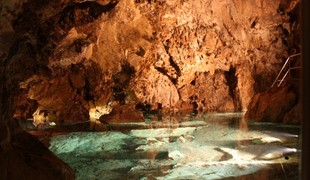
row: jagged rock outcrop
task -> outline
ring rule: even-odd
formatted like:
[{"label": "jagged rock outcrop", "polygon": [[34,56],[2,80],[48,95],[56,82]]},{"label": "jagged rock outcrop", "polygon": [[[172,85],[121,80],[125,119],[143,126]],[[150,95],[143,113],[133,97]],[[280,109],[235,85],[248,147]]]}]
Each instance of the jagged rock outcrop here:
[{"label": "jagged rock outcrop", "polygon": [[142,109],[166,111],[226,111],[245,110],[254,94],[268,89],[284,60],[291,52],[299,51],[298,40],[298,1],[280,0],[275,1],[255,0],[245,2],[236,0],[206,1],[195,0],[191,1],[137,1],[131,0],[109,1],[79,1],[71,2],[63,0],[58,2],[29,2],[19,5],[19,14],[10,15],[7,21],[10,36],[1,36],[6,45],[0,55],[11,71],[7,72],[8,82],[21,82],[14,84],[14,105],[16,118],[30,118],[34,112],[46,120],[53,119],[64,121],[87,121],[92,104],[98,109],[109,108],[109,104],[125,103],[136,105]]},{"label": "jagged rock outcrop", "polygon": [[93,118],[99,119],[103,114],[108,114],[118,107],[135,107],[139,110],[156,110],[165,112],[198,111],[226,111],[245,110],[254,94],[267,90],[287,56],[300,50],[299,41],[299,0],[204,0],[165,0],[100,0],[96,1],[70,0],[47,1],[41,0],[13,0],[7,1],[1,0],[0,5],[0,60],[1,86],[0,90],[1,130],[1,168],[8,177],[12,175],[2,168],[7,161],[2,161],[12,156],[22,169],[28,172],[29,167],[41,168],[41,163],[59,167],[54,174],[61,174],[65,177],[72,178],[72,170],[58,160],[39,144],[35,144],[33,148],[41,147],[39,154],[29,149],[23,150],[29,142],[37,142],[29,135],[30,140],[21,138],[24,134],[13,119],[25,119],[34,116],[37,121],[83,121]]}]

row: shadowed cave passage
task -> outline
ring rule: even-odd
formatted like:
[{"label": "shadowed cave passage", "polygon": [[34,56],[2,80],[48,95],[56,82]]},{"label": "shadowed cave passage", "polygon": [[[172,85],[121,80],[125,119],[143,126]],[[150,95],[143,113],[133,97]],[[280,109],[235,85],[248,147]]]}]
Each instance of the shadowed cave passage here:
[{"label": "shadowed cave passage", "polygon": [[225,72],[225,77],[229,86],[229,93],[233,100],[234,104],[235,107],[237,111],[243,110],[242,109],[240,102],[240,94],[236,88],[238,88],[238,80],[236,76],[236,68],[232,67],[230,67],[229,71]]}]

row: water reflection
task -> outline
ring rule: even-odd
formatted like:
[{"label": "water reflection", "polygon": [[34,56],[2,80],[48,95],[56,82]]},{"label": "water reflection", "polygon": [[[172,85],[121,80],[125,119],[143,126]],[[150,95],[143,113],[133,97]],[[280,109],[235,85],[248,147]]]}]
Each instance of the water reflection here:
[{"label": "water reflection", "polygon": [[204,114],[197,116],[189,115],[167,116],[149,115],[144,123],[109,124],[111,131],[101,132],[78,132],[52,137],[49,148],[76,170],[77,179],[228,179],[299,179],[299,161],[300,157],[299,146],[299,128],[295,126],[283,126],[278,124],[264,123],[246,123],[242,113],[215,113],[213,114]]}]

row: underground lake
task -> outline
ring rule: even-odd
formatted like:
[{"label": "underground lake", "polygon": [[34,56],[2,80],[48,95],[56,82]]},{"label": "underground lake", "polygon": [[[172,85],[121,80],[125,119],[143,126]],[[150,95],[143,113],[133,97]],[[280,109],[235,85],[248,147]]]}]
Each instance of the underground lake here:
[{"label": "underground lake", "polygon": [[[56,155],[74,169],[77,179],[195,179],[300,179],[300,158],[301,154],[300,131],[300,126],[273,123],[245,121],[242,112],[232,113],[217,113],[185,115],[170,115],[150,114],[145,116],[145,122],[133,123],[111,123],[107,129],[103,131],[89,129],[89,123],[69,124],[53,127],[35,128],[22,124],[28,131],[36,136]],[[76,126],[72,129],[80,129],[80,131],[70,131],[70,126]]]}]

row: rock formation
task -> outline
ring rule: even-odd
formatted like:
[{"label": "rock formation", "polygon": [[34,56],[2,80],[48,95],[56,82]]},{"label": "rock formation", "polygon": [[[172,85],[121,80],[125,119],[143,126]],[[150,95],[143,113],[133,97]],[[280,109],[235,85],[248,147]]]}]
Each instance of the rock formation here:
[{"label": "rock formation", "polygon": [[[14,119],[25,119],[34,117],[39,121],[58,121],[68,122],[85,121],[91,118],[99,119],[103,115],[112,112],[114,107],[134,107],[141,111],[155,110],[164,112],[235,111],[246,110],[254,94],[268,90],[277,73],[288,55],[300,51],[299,40],[299,0],[293,0],[179,0],[99,0],[95,1],[69,0],[46,1],[42,0],[0,0],[0,60],[1,86],[0,91],[1,129],[1,164],[5,153],[21,153],[14,140],[24,134]],[[15,160],[26,161],[29,156]],[[67,167],[65,174],[69,176],[71,172]],[[26,137],[21,146],[28,142]],[[30,153],[32,149],[25,150]]]},{"label": "rock formation", "polygon": [[[2,52],[1,56],[8,69],[6,73],[8,85],[12,92],[12,100],[16,118],[30,118],[35,111],[43,116],[42,119],[64,121],[84,121],[88,119],[91,106],[97,109],[112,108],[110,104],[133,104],[141,110],[157,110],[166,112],[199,111],[232,111],[245,110],[254,94],[267,90],[271,84],[286,57],[293,52],[299,51],[298,32],[298,2],[286,0],[269,1],[263,0],[241,1],[237,0],[205,1],[196,0],[190,1],[131,0],[113,1],[77,1],[71,2],[62,0],[56,2],[30,1],[8,5],[3,1],[2,11],[7,18],[3,21],[6,26],[1,29]],[[12,9],[16,10],[15,14],[10,13]]]},{"label": "rock formation", "polygon": [[301,118],[301,112],[293,112],[302,108],[297,103],[299,98],[297,95],[296,89],[291,85],[287,85],[285,86],[277,87],[277,86],[265,92],[259,93],[254,96],[253,99],[249,105],[248,110],[245,115],[245,118],[248,119],[258,121],[264,121],[281,123],[282,122],[293,124],[298,124]]}]

